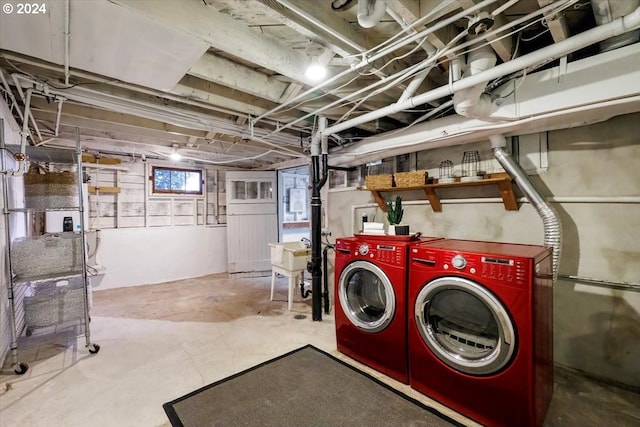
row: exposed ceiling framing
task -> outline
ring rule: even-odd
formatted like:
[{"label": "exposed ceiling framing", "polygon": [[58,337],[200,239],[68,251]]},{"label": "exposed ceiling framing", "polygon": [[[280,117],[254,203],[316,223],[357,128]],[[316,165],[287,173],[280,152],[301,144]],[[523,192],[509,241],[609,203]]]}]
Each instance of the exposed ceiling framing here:
[{"label": "exposed ceiling framing", "polygon": [[[332,126],[450,83],[457,63],[472,49],[482,44],[492,47],[497,65],[560,42],[595,27],[593,0],[368,0],[370,14],[381,1],[386,12],[369,29],[362,26],[358,14],[360,1],[300,0],[98,0],[90,2],[66,1],[47,2],[47,13],[19,18],[0,14],[0,93],[21,124],[25,90],[35,88],[31,111],[34,119],[29,143],[41,145],[67,145],[73,142],[75,128],[79,129],[83,146],[88,150],[133,154],[167,155],[176,147],[190,157],[209,163],[242,168],[268,168],[308,161],[310,139],[319,115],[325,115]],[[395,132],[422,122],[454,114],[450,94],[421,105],[396,111],[338,132],[330,138],[331,146],[355,144],[368,137]],[[330,84],[316,84],[304,76],[313,55],[330,68]],[[520,72],[492,82],[492,94],[523,76]],[[415,77],[429,60],[429,45],[438,50],[426,76]],[[596,45],[570,53],[577,58],[599,53]],[[471,31],[480,42],[460,51],[456,46],[469,40]],[[401,39],[419,33],[410,43],[400,45]],[[597,1],[599,7],[615,8],[606,1]]]}]

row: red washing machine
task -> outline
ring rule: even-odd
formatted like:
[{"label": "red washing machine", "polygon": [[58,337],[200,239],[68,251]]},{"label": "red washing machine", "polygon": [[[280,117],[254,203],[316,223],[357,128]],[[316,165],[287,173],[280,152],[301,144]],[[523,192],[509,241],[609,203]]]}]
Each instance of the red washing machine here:
[{"label": "red washing machine", "polygon": [[335,316],[337,347],[339,351],[362,363],[406,384],[409,383],[407,353],[407,269],[408,249],[419,242],[431,241],[438,238],[422,238],[418,240],[408,236],[370,236],[358,235],[355,237],[337,238],[335,248]]},{"label": "red washing machine", "polygon": [[542,426],[551,399],[553,387],[552,259],[550,247],[457,240],[444,240],[411,247],[409,259],[409,297],[408,345],[410,382],[412,388],[487,426]]}]

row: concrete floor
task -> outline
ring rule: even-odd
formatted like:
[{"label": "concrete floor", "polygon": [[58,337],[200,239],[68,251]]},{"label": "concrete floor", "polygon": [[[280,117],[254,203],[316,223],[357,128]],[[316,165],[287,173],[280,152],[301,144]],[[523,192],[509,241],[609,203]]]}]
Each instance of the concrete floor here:
[{"label": "concrete floor", "polygon": [[[23,376],[13,374],[8,359],[0,376],[0,426],[151,426],[170,426],[161,405],[210,383],[307,344],[311,344],[372,373],[381,380],[469,426],[476,424],[403,385],[371,370],[337,353],[333,317],[325,314],[322,322],[311,322],[310,301],[301,301],[298,295],[292,312],[286,310],[286,278],[277,280],[276,301],[269,301],[270,278],[230,280],[224,274],[163,284],[93,292],[91,340],[101,346],[100,352],[93,356],[84,348],[85,337],[78,338],[73,328],[62,329],[53,334],[48,329],[36,330],[32,336],[20,340],[21,360],[30,363],[30,370]],[[640,395],[592,381],[560,369],[556,375],[555,395],[544,426],[640,426]]]}]

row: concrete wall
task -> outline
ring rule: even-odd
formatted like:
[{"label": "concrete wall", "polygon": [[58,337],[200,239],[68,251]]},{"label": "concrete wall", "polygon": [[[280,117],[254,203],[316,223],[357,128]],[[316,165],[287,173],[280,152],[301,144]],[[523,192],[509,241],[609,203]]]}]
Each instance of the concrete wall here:
[{"label": "concrete wall", "polygon": [[106,268],[106,274],[95,290],[163,282],[223,272],[227,272],[226,226],[210,226],[208,227],[166,227],[115,229],[101,230],[100,235],[100,245],[97,256],[96,263]]},{"label": "concrete wall", "polygon": [[[569,280],[557,280],[554,295],[555,362],[559,364],[584,371],[591,375],[640,389],[640,293],[591,286]],[[546,196],[560,197],[591,196],[597,198],[617,196],[640,196],[640,137],[637,132],[640,114],[632,114],[585,127],[548,132],[549,145],[548,170],[532,178],[539,190]],[[636,203],[620,204],[602,203],[603,199],[595,199],[599,203],[553,203],[562,218],[564,242],[559,274],[567,276],[581,276],[611,281],[640,282],[640,205]],[[517,243],[543,244],[543,228],[539,216],[529,204],[522,204],[519,211],[506,211],[501,203],[484,203],[444,204],[442,213],[433,213],[422,192],[400,193],[406,205],[404,222],[410,224],[412,231],[421,231],[423,235]],[[376,207],[369,191],[329,191],[327,196],[328,227],[333,237],[350,235],[358,231],[361,214],[367,213],[370,221],[385,222],[385,215]],[[485,162],[490,155],[489,141],[476,144],[430,150],[418,153],[418,163],[429,167],[445,159],[460,162],[461,150],[478,149]],[[470,189],[461,188],[440,192],[442,199],[458,198],[498,197],[497,188],[483,187]],[[487,161],[485,168],[497,170],[495,164]],[[394,193],[385,193],[385,197],[395,197]],[[429,171],[437,176],[437,169]],[[415,200],[418,205],[409,205]]]}]

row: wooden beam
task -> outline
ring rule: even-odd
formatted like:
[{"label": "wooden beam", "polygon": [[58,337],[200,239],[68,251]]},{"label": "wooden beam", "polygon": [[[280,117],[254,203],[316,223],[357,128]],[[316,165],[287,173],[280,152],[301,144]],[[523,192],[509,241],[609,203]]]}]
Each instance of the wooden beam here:
[{"label": "wooden beam", "polygon": [[[545,17],[549,29],[553,38],[556,43],[566,39],[570,36],[568,26],[565,18],[561,15],[546,15]],[[538,0],[538,3],[541,8],[553,2],[555,0]]]},{"label": "wooden beam", "polygon": [[297,81],[303,76],[308,60],[307,56],[302,52],[295,50],[261,34],[249,30],[246,26],[200,2],[190,1],[181,2],[167,1],[157,2],[133,0],[111,0],[116,4],[138,12],[147,17],[200,38],[216,49],[231,53],[249,62],[254,63],[288,77]]},{"label": "wooden beam", "polygon": [[187,74],[212,82],[234,89],[244,92],[272,101],[278,101],[287,89],[287,84],[257,71],[255,71],[247,67],[221,57],[208,54],[204,54],[189,70]]}]

